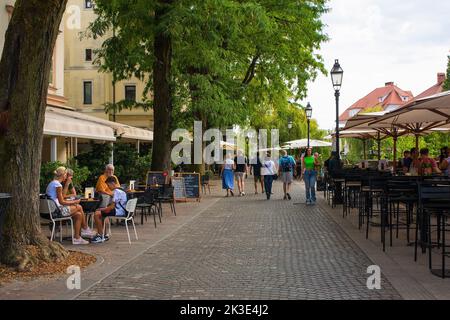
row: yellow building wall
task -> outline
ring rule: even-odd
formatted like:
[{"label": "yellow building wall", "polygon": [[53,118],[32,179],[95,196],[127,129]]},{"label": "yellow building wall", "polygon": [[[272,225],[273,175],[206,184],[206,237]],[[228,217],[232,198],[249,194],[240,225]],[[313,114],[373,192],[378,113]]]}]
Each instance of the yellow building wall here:
[{"label": "yellow building wall", "polygon": [[[82,112],[105,119],[112,119],[112,116],[105,114],[104,109],[104,104],[114,102],[113,94],[112,77],[110,73],[100,73],[97,66],[85,61],[85,50],[90,49],[94,50],[100,48],[104,39],[97,39],[97,40],[85,38],[80,39],[80,34],[86,30],[91,22],[95,20],[96,16],[92,9],[84,9],[84,0],[69,0],[67,6],[67,11],[64,17],[64,21],[69,23],[73,22],[75,12],[80,13],[80,29],[66,27],[65,38],[65,95],[68,100],[68,105],[75,108],[78,111]],[[122,111],[116,115],[116,121],[129,125],[153,130],[153,112],[150,110],[145,112],[141,109]],[[115,97],[116,103],[125,99],[125,85],[136,84],[136,100],[142,103],[142,96],[145,86],[143,82],[136,78],[116,83],[116,93]],[[93,100],[91,105],[83,105],[83,81],[92,81],[93,85]]]}]

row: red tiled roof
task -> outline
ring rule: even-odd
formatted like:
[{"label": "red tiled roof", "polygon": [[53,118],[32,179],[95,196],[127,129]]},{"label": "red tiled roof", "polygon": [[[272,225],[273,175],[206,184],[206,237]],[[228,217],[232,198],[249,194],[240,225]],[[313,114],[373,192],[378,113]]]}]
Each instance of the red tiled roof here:
[{"label": "red tiled roof", "polygon": [[[351,118],[350,114],[351,110],[360,109],[358,113],[370,108],[381,106],[383,110],[389,106],[394,105],[401,106],[412,100],[414,96],[411,91],[405,91],[399,88],[391,82],[382,87],[376,89],[355,103],[346,110],[340,117],[340,121],[346,121]],[[408,101],[404,101],[402,97],[408,97]],[[382,102],[380,102],[380,98],[383,98]]]},{"label": "red tiled roof", "polygon": [[437,83],[423,92],[414,98],[417,99],[418,99],[426,97],[437,94],[443,92],[443,87],[445,79],[445,73],[438,73],[437,79]]}]

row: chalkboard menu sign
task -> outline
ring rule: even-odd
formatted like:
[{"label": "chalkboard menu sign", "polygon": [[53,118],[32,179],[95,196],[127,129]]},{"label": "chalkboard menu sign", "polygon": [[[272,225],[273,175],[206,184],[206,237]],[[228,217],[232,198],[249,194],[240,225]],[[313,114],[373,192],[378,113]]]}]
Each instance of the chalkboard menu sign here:
[{"label": "chalkboard menu sign", "polygon": [[154,172],[150,171],[147,173],[146,184],[146,188],[152,186],[159,185],[163,185],[167,184],[166,181],[167,177],[167,173],[161,172]]},{"label": "chalkboard menu sign", "polygon": [[186,201],[187,197],[186,196],[185,182],[184,178],[180,177],[176,177],[172,178],[172,185],[174,188],[174,197],[175,201]]},{"label": "chalkboard menu sign", "polygon": [[183,178],[184,180],[185,194],[187,199],[195,199],[199,200],[200,198],[201,187],[200,174],[196,173],[179,173],[178,176]]}]

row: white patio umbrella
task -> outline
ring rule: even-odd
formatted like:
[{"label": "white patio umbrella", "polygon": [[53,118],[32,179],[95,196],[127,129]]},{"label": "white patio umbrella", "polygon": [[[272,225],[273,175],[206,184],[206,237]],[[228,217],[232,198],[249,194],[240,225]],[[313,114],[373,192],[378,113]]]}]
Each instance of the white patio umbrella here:
[{"label": "white patio umbrella", "polygon": [[371,128],[375,128],[391,126],[408,131],[416,136],[416,148],[418,145],[418,137],[423,134],[433,129],[444,128],[448,128],[450,123],[450,92],[446,92],[413,101],[412,102],[397,110],[389,113],[367,124]]}]

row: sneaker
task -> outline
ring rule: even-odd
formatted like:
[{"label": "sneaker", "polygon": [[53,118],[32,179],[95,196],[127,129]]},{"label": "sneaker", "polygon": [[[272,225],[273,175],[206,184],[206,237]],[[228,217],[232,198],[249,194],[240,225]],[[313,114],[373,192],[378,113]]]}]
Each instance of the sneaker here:
[{"label": "sneaker", "polygon": [[[108,240],[105,239],[107,239],[106,235],[104,240],[103,237],[99,234],[97,234],[92,240],[91,238],[91,243],[97,244],[98,243],[103,243],[103,242]],[[109,241],[109,238],[108,239]]]},{"label": "sneaker", "polygon": [[81,232],[81,237],[86,238],[93,238],[97,233],[91,229],[89,228],[85,229],[86,230],[82,229]]},{"label": "sneaker", "polygon": [[311,201],[310,200],[306,200],[306,205],[310,205],[311,203]]},{"label": "sneaker", "polygon": [[242,196],[245,196],[246,195],[245,192],[242,192]]},{"label": "sneaker", "polygon": [[288,200],[292,200],[292,198],[290,194],[288,192],[287,195]]},{"label": "sneaker", "polygon": [[268,193],[265,195],[267,196],[267,200],[270,200],[271,195],[272,194]]},{"label": "sneaker", "polygon": [[89,244],[89,241],[87,241],[80,237],[79,239],[73,239],[72,242],[73,245],[85,245]]},{"label": "sneaker", "polygon": [[285,195],[283,199],[283,200],[287,200],[287,196]]}]

